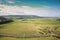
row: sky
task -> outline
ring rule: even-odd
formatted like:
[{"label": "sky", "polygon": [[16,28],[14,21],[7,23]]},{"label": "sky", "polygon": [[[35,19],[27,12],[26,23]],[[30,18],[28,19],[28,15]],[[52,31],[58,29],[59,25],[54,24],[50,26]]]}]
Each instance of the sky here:
[{"label": "sky", "polygon": [[0,15],[34,15],[46,17],[60,17],[60,0],[0,0]]}]

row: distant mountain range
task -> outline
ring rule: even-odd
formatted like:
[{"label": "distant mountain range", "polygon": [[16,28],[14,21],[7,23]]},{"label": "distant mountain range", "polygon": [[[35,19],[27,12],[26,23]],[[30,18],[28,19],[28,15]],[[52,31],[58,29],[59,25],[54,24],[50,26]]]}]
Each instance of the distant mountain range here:
[{"label": "distant mountain range", "polygon": [[44,17],[33,15],[4,15],[3,17],[15,18],[22,18],[20,19],[27,18],[58,18],[56,17]]},{"label": "distant mountain range", "polygon": [[5,17],[16,18],[44,18],[39,16],[33,15],[4,15],[6,16],[2,16]]}]

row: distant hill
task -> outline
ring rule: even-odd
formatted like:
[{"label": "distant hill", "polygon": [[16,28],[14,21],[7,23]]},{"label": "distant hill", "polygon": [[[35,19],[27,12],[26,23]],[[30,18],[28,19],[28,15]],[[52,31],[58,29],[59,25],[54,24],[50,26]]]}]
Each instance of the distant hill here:
[{"label": "distant hill", "polygon": [[13,22],[13,20],[11,19],[5,18],[4,16],[0,16],[0,24],[3,24]]},{"label": "distant hill", "polygon": [[8,16],[3,16],[5,17],[16,18],[44,18],[39,16],[33,15],[6,15]]}]

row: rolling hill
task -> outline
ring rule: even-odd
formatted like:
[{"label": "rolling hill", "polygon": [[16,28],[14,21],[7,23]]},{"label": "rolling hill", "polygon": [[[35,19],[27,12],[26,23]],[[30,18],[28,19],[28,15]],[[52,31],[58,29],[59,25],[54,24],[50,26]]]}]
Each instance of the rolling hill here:
[{"label": "rolling hill", "polygon": [[33,15],[4,15],[6,16],[2,16],[5,17],[16,18],[44,18],[39,16]]}]

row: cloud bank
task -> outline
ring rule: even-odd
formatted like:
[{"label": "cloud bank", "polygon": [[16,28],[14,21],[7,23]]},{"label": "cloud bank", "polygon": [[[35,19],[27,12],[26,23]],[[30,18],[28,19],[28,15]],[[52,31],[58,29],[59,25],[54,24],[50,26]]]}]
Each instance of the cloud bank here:
[{"label": "cloud bank", "polygon": [[[59,17],[60,15],[60,10],[55,8],[56,9],[51,9],[50,7],[46,6],[38,8],[34,8],[29,6],[12,6],[4,5],[0,5],[0,15],[33,15],[42,16],[49,17],[47,16],[52,17],[56,16]],[[9,3],[14,3],[10,1],[9,1]]]}]

